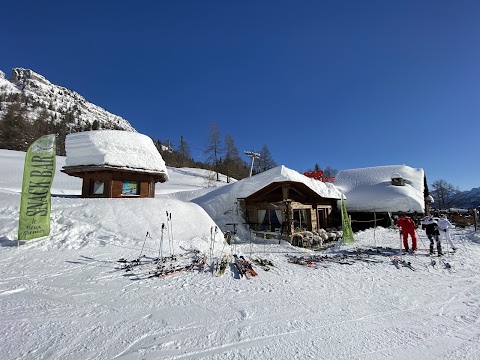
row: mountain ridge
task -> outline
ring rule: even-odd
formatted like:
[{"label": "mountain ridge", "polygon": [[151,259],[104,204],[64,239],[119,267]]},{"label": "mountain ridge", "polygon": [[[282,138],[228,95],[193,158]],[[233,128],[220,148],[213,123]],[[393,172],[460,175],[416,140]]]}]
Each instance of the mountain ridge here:
[{"label": "mountain ridge", "polygon": [[114,129],[137,132],[129,121],[102,108],[88,101],[82,96],[74,91],[52,83],[43,76],[30,69],[18,68],[13,68],[11,78],[7,79],[4,72],[0,70],[0,119],[6,115],[9,106],[20,101],[27,118],[31,123],[40,117],[46,117],[54,123],[65,121],[68,127],[82,130],[95,128]]}]

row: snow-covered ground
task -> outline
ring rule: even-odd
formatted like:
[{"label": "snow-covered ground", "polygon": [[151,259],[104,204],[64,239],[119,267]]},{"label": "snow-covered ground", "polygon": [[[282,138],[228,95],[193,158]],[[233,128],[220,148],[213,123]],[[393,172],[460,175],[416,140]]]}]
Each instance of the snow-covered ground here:
[{"label": "snow-covered ground", "polygon": [[[164,230],[162,255],[170,255],[169,240],[173,234],[175,255],[192,246],[210,255],[211,230],[217,225],[199,205],[187,201],[206,195],[212,188],[201,170],[168,168],[170,181],[157,185],[156,199],[80,199],[81,181],[59,172],[66,158],[58,157],[56,175],[52,188],[52,223],[51,236],[16,244],[24,153],[0,149],[0,267],[1,359],[403,359],[480,359],[480,236],[473,228],[455,229],[453,239],[459,251],[444,258],[454,265],[453,272],[446,269],[438,259],[435,267],[426,255],[427,240],[423,231],[419,229],[419,255],[405,257],[417,269],[397,268],[389,260],[394,251],[385,249],[367,256],[367,250],[379,247],[398,247],[399,237],[396,230],[379,228],[355,234],[355,243],[319,252],[294,247],[274,240],[243,238],[228,247],[219,231],[214,238],[214,254],[237,252],[249,258],[267,258],[275,264],[268,272],[257,266],[258,275],[250,279],[240,278],[232,265],[221,278],[206,272],[183,272],[164,278],[147,278],[154,266],[149,259],[158,257],[162,223],[166,224],[166,212],[172,213],[172,232]],[[315,268],[287,262],[290,256],[327,255],[331,257],[355,249],[364,255],[350,264],[322,261]],[[133,259],[144,254],[145,264],[127,272],[121,268],[120,258]]]}]

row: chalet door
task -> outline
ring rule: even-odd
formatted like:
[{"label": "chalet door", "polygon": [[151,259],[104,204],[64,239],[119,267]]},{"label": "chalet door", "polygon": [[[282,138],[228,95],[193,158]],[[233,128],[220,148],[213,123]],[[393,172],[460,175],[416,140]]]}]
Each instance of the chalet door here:
[{"label": "chalet door", "polygon": [[318,229],[323,229],[327,228],[327,209],[325,208],[318,208],[317,211],[317,225]]}]

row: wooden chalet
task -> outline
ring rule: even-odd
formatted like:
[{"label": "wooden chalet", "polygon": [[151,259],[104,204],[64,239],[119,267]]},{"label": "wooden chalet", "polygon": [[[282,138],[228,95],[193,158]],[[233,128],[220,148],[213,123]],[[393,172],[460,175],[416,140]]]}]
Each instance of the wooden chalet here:
[{"label": "wooden chalet", "polygon": [[242,199],[238,199],[241,207],[244,211],[246,222],[252,230],[263,232],[273,232],[281,235],[289,236],[295,232],[308,231],[315,231],[326,228],[336,226],[338,221],[334,216],[336,212],[337,198],[325,198],[321,196],[304,183],[292,181],[285,181],[283,182],[273,182],[252,194]]},{"label": "wooden chalet", "polygon": [[87,166],[65,166],[61,171],[69,175],[81,178],[83,179],[81,196],[84,198],[116,198],[155,197],[155,186],[156,182],[165,182],[167,179],[166,174],[162,172],[154,173],[138,170],[133,170],[104,165],[91,165]]}]

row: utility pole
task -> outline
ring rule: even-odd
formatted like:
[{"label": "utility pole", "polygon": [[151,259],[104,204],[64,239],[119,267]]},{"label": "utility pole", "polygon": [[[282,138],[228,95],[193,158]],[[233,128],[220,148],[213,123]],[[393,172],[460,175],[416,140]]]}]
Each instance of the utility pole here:
[{"label": "utility pole", "polygon": [[252,151],[244,151],[245,155],[246,155],[251,158],[251,164],[249,177],[253,176],[252,175],[254,162],[255,159],[259,159],[260,158],[260,154],[259,153],[255,153],[254,150]]}]

